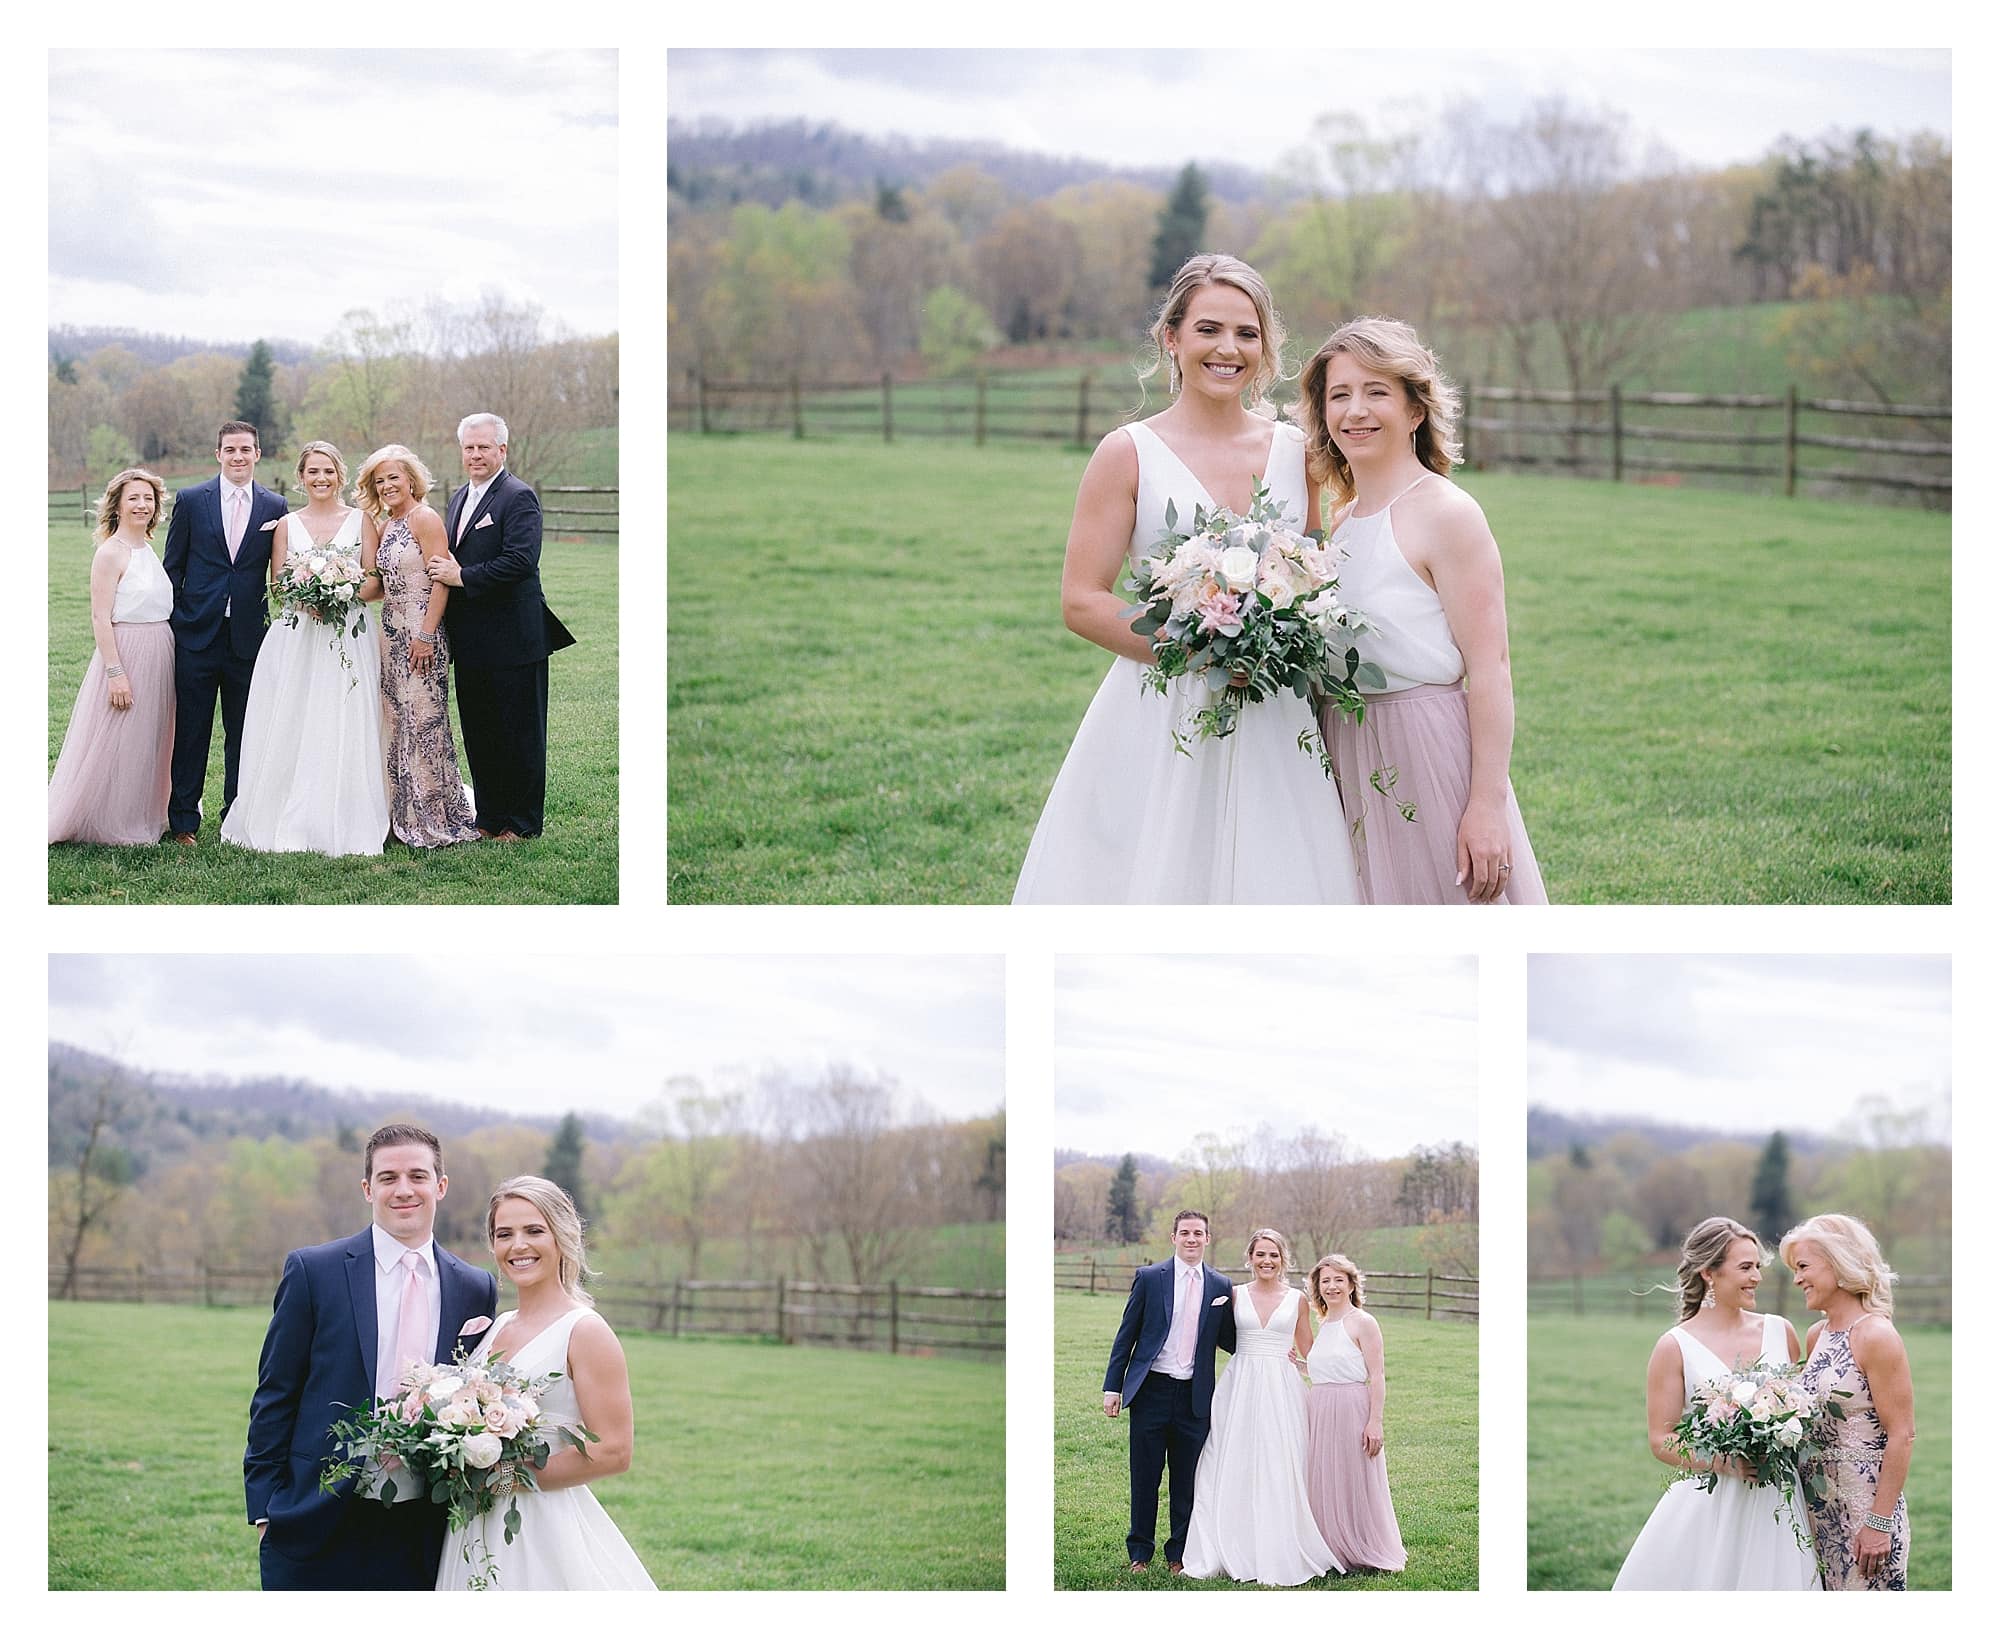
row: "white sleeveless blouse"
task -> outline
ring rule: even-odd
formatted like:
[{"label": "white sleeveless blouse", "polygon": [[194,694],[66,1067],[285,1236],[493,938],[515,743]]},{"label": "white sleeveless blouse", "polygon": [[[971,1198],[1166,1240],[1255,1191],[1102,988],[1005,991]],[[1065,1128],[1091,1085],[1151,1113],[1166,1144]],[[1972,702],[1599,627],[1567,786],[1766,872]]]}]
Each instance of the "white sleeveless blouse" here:
[{"label": "white sleeveless blouse", "polygon": [[1377,512],[1363,518],[1350,514],[1331,538],[1344,554],[1338,570],[1341,602],[1362,612],[1377,629],[1357,638],[1355,645],[1363,659],[1382,667],[1386,680],[1384,693],[1425,685],[1456,684],[1464,679],[1464,661],[1435,590],[1413,569],[1397,544],[1391,520],[1396,502]]},{"label": "white sleeveless blouse", "polygon": [[150,544],[133,547],[126,567],[115,590],[111,613],[113,624],[156,623],[170,619],[173,608],[173,588]]}]

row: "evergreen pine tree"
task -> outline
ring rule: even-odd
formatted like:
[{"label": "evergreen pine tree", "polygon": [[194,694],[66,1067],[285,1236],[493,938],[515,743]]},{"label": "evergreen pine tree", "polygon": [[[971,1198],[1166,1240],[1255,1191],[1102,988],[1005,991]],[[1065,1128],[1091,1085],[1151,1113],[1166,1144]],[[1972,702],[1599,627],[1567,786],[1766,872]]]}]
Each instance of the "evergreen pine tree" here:
[{"label": "evergreen pine tree", "polygon": [[1782,1131],[1774,1131],[1760,1155],[1751,1191],[1752,1226],[1769,1246],[1774,1248],[1795,1220],[1789,1188],[1789,1147]]},{"label": "evergreen pine tree", "polygon": [[241,373],[236,391],[235,416],[258,428],[260,447],[274,448],[278,441],[278,432],[274,424],[275,399],[274,384],[275,362],[267,343],[260,338],[253,346]]},{"label": "evergreen pine tree", "polygon": [[1191,162],[1184,167],[1160,215],[1152,250],[1151,283],[1158,290],[1169,286],[1183,262],[1203,250],[1207,229],[1208,199],[1205,181],[1198,167]]},{"label": "evergreen pine tree", "polygon": [[567,1191],[581,1216],[590,1216],[585,1202],[582,1173],[585,1137],[582,1124],[575,1112],[564,1115],[551,1141],[543,1167],[543,1175]]},{"label": "evergreen pine tree", "polygon": [[1123,1157],[1119,1170],[1110,1186],[1107,1201],[1105,1231],[1107,1238],[1121,1244],[1132,1244],[1140,1240],[1141,1232],[1137,1204],[1137,1171],[1134,1156],[1128,1154]]}]

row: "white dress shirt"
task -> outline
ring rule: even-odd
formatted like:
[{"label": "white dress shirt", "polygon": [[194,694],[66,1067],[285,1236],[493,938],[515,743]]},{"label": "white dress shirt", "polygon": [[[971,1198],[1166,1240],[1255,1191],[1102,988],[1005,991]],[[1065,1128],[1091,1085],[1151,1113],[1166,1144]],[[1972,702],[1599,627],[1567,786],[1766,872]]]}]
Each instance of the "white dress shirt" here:
[{"label": "white dress shirt", "polygon": [[[242,543],[249,537],[254,499],[252,488],[247,485],[236,485],[224,478],[220,490],[221,510],[225,539],[225,547],[233,564]],[[236,497],[240,497],[244,534],[233,550],[229,545],[228,538],[232,508],[238,504]],[[226,596],[224,616],[229,619],[232,611],[233,599]]]},{"label": "white dress shirt", "polygon": [[1186,1307],[1191,1304],[1199,1308],[1204,1287],[1202,1264],[1196,1263],[1191,1265],[1176,1257],[1173,1270],[1174,1296],[1167,1341],[1150,1369],[1183,1381],[1191,1380],[1194,1370],[1194,1345],[1198,1339],[1200,1317],[1197,1312],[1189,1334],[1189,1345],[1182,1356],[1176,1354],[1176,1342]]},{"label": "white dress shirt", "polygon": [[454,539],[454,545],[463,539],[466,532],[472,527],[475,514],[485,495],[506,471],[504,464],[488,480],[471,486],[461,513],[458,532]]}]

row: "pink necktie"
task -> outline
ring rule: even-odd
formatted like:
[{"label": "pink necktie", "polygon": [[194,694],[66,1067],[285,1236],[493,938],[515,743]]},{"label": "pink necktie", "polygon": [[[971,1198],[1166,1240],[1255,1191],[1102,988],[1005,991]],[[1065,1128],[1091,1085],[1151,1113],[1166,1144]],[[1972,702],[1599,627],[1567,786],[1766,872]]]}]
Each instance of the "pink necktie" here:
[{"label": "pink necktie", "polygon": [[423,1260],[416,1251],[405,1251],[400,1261],[408,1273],[400,1304],[394,1368],[398,1383],[412,1363],[430,1361],[431,1346],[428,1340],[422,1274]]},{"label": "pink necktie", "polygon": [[1172,1353],[1176,1362],[1192,1365],[1195,1349],[1195,1338],[1201,1290],[1199,1272],[1196,1268],[1182,1278],[1184,1297],[1180,1312],[1174,1323]]},{"label": "pink necktie", "polygon": [[244,494],[241,490],[232,487],[230,494],[231,512],[227,532],[227,543],[232,563],[236,557],[245,532],[246,514]]}]

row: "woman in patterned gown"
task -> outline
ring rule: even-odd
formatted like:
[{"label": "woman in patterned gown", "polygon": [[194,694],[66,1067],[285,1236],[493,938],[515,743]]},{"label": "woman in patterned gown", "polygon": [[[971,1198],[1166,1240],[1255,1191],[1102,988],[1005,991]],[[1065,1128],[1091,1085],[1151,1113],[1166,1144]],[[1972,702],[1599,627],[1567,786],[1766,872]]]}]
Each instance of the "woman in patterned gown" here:
[{"label": "woman in patterned gown", "polygon": [[450,589],[427,578],[425,556],[448,550],[443,521],[423,500],[432,486],[432,474],[409,449],[392,443],[371,454],[356,477],[356,496],[372,520],[363,562],[380,576],[383,597],[381,689],[387,711],[388,771],[391,829],[398,840],[415,849],[475,840],[479,835],[463,784],[449,715],[449,641],[440,624]]},{"label": "woman in patterned gown", "polygon": [[1905,1346],[1890,1319],[1894,1276],[1867,1226],[1846,1214],[1825,1214],[1808,1219],[1785,1235],[1780,1250],[1808,1307],[1825,1316],[1808,1333],[1802,1384],[1841,1414],[1826,1420],[1822,1453],[1808,1465],[1807,1477],[1825,1482],[1806,1491],[1807,1512],[1828,1591],[1905,1591],[1911,1533],[1904,1490],[1915,1437],[1913,1385]]}]

